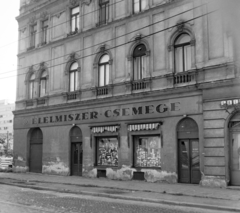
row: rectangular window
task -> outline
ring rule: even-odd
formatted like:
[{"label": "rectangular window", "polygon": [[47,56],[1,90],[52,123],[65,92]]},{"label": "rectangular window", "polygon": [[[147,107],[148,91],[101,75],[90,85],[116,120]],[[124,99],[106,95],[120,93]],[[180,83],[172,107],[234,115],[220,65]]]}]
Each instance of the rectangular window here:
[{"label": "rectangular window", "polygon": [[29,99],[33,99],[34,95],[34,81],[30,81],[29,84]]},{"label": "rectangular window", "polygon": [[142,11],[146,9],[147,4],[147,0],[133,0],[133,13],[137,13]]},{"label": "rectangular window", "polygon": [[71,32],[75,32],[74,33],[78,32],[79,28],[80,19],[79,10],[79,5],[78,7],[72,8],[71,11]]},{"label": "rectangular window", "polygon": [[97,153],[97,166],[109,166],[113,167],[118,166],[118,141],[117,137],[100,137],[98,138],[97,139],[97,147],[96,145]]},{"label": "rectangular window", "polygon": [[31,25],[30,32],[30,47],[36,47],[36,38],[37,28],[37,24],[33,24],[35,25]]},{"label": "rectangular window", "polygon": [[47,43],[48,29],[48,20],[44,20],[43,22],[42,20],[42,45],[46,44]]},{"label": "rectangular window", "polygon": [[109,18],[109,0],[99,0],[99,8],[100,6],[99,13],[99,22],[100,26],[102,24],[106,24]]},{"label": "rectangular window", "polygon": [[40,97],[42,97],[46,95],[46,78],[41,78],[40,83]]},{"label": "rectangular window", "polygon": [[133,63],[134,69],[134,74],[133,72],[134,77],[133,75],[134,80],[141,80],[145,77],[146,67],[146,56],[142,56],[134,58],[134,65]]},{"label": "rectangular window", "polygon": [[161,158],[160,154],[161,148],[161,140],[159,136],[138,136],[134,137],[134,166],[137,167],[153,167],[160,168],[161,166]]},{"label": "rectangular window", "polygon": [[70,72],[69,76],[70,80],[69,78],[70,82],[69,80],[70,85],[69,86],[70,92],[76,91],[78,86],[78,72],[76,71],[72,71],[74,72]]}]

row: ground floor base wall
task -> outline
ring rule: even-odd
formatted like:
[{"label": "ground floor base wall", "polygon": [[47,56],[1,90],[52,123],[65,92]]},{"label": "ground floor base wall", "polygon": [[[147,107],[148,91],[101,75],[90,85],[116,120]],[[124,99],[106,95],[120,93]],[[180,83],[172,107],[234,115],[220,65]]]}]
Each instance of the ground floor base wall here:
[{"label": "ground floor base wall", "polygon": [[222,177],[210,176],[203,176],[201,181],[200,184],[201,186],[208,187],[224,188],[226,188],[228,184],[226,180],[224,180],[226,179]]},{"label": "ground floor base wall", "polygon": [[[134,175],[134,172],[140,172],[144,173],[144,180],[147,182],[154,182],[177,183],[178,177],[176,173],[174,172],[170,172],[154,169],[137,169],[126,166],[122,166],[120,169],[106,168],[106,178],[113,180],[120,180],[125,181],[132,180]],[[93,169],[87,172],[85,171],[83,175],[86,177],[95,178],[99,177],[98,176],[98,170],[97,168],[93,168]]]}]

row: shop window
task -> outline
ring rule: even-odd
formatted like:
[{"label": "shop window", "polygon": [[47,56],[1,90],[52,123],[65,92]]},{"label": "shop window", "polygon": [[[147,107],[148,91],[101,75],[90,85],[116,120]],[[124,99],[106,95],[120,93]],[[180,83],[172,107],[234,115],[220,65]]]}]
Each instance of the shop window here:
[{"label": "shop window", "polygon": [[141,80],[145,77],[146,77],[146,51],[147,53],[146,46],[144,44],[140,44],[134,49],[133,54],[133,79],[134,81]]},{"label": "shop window", "polygon": [[31,25],[30,28],[30,48],[35,48],[37,46],[36,43],[36,38],[37,28],[37,24],[33,24],[35,25]]},{"label": "shop window", "polygon": [[143,11],[145,9],[146,9],[147,4],[147,0],[133,0],[133,13],[137,13]]},{"label": "shop window", "polygon": [[70,68],[69,73],[69,91],[72,92],[77,90],[78,88],[78,64],[77,62],[73,62]]},{"label": "shop window", "polygon": [[108,85],[109,83],[109,61],[110,59],[108,54],[104,54],[100,59],[99,61],[98,68],[99,68],[98,73],[98,85],[99,87]]},{"label": "shop window", "polygon": [[175,67],[175,72],[177,73],[187,71],[191,69],[191,63],[192,65],[191,56],[191,47],[190,43],[191,41],[191,37],[186,33],[181,33],[176,39],[174,43],[174,47]]},{"label": "shop window", "polygon": [[97,166],[106,166],[117,167],[118,165],[118,138],[116,137],[98,137],[97,140],[97,147],[96,145],[97,152],[96,150],[97,156]]},{"label": "shop window", "polygon": [[134,166],[137,167],[141,167],[160,168],[161,166],[161,157],[160,153],[161,149],[161,141],[160,136],[135,136],[134,139]]},{"label": "shop window", "polygon": [[39,89],[39,97],[44,97],[46,95],[47,89],[47,72],[45,71],[43,72],[42,73],[42,74],[40,78]]},{"label": "shop window", "polygon": [[29,80],[29,99],[33,99],[34,97],[34,86],[35,78],[35,74],[32,74]]},{"label": "shop window", "polygon": [[109,18],[109,0],[99,0],[99,23],[100,25],[105,24],[106,24]]},{"label": "shop window", "polygon": [[71,27],[71,33],[77,33],[79,28],[80,19],[79,10],[79,6],[75,7],[71,9],[71,18],[70,16],[71,23],[70,21]]},{"label": "shop window", "polygon": [[47,43],[48,29],[48,20],[46,20],[42,21],[42,25],[41,23],[42,27],[41,31],[42,37],[42,45],[43,45]]}]

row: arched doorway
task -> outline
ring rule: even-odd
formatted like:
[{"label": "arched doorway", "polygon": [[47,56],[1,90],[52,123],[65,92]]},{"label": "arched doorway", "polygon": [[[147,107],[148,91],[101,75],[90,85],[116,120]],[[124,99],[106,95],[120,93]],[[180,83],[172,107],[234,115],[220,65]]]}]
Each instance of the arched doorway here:
[{"label": "arched doorway", "polygon": [[82,133],[80,128],[75,126],[75,127],[72,128],[70,133],[71,147],[71,175],[78,176],[82,176],[82,166],[83,156],[82,139]]},{"label": "arched doorway", "polygon": [[42,132],[40,128],[36,128],[32,130],[31,129],[30,138],[30,154],[29,171],[31,172],[42,173],[42,152],[43,136]]},{"label": "arched doorway", "polygon": [[196,123],[193,119],[187,118],[185,118],[179,122],[177,129],[178,145],[178,178],[180,183],[194,183],[198,184],[200,182],[201,178],[200,167],[199,148],[199,144],[198,127]]},{"label": "arched doorway", "polygon": [[230,146],[229,144],[230,152],[230,184],[233,185],[240,185],[240,113],[237,113],[231,120],[229,124],[230,138]]}]

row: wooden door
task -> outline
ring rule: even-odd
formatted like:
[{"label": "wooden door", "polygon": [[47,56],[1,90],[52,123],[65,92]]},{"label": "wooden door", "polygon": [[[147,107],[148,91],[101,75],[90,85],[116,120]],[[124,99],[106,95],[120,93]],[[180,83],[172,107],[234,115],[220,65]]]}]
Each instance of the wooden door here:
[{"label": "wooden door", "polygon": [[201,176],[200,170],[199,151],[199,143],[197,139],[182,139],[180,140],[179,141],[179,155],[178,153],[179,159],[179,182],[184,183],[194,183],[198,184],[200,182]]},{"label": "wooden door", "polygon": [[72,158],[71,163],[72,161],[72,165],[71,168],[72,166],[71,172],[72,170],[72,175],[81,176],[82,176],[82,161],[83,153],[82,146],[82,142],[78,143],[71,143],[71,152],[72,152],[71,154]]},{"label": "wooden door", "polygon": [[42,131],[38,128],[32,131],[30,138],[30,159],[29,168],[30,172],[42,173],[42,148],[43,138]]}]

